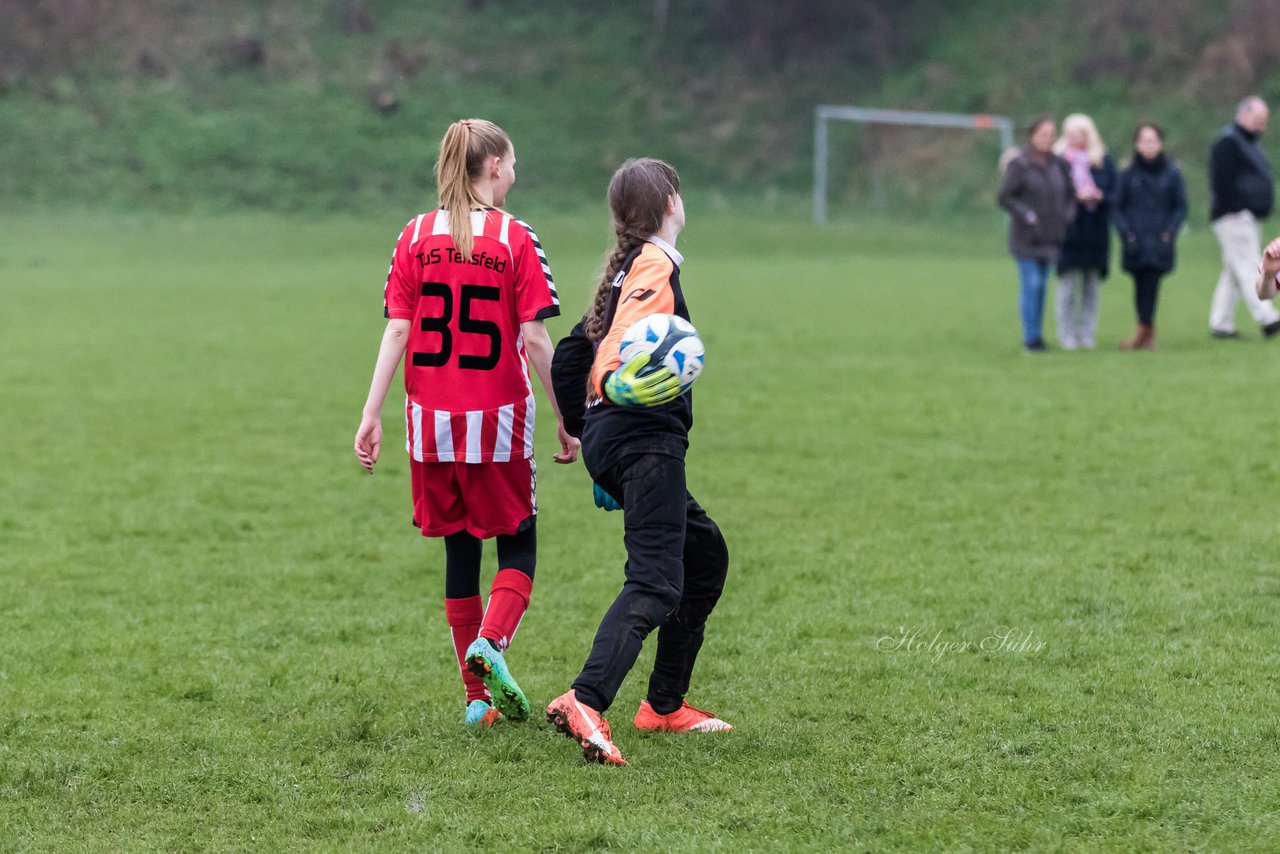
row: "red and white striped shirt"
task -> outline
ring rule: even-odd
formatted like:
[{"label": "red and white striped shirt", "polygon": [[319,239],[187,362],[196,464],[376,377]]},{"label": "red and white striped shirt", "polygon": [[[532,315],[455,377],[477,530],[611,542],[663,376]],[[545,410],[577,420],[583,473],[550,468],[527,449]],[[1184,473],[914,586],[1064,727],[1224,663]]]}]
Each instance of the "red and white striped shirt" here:
[{"label": "red and white striped shirt", "polygon": [[460,255],[449,234],[448,213],[442,209],[424,213],[408,223],[397,242],[384,293],[385,316],[412,320],[405,360],[407,450],[415,461],[482,463],[524,459],[532,455],[535,408],[521,323],[558,315],[560,306],[544,251],[530,227],[502,211],[492,209],[471,212],[475,247],[469,259]]},{"label": "red and white striped shirt", "polygon": [[407,450],[415,461],[480,463],[485,462],[504,462],[527,458],[532,455],[535,414],[535,399],[531,392],[524,400],[492,409],[460,412],[426,409],[410,399],[406,399]]}]

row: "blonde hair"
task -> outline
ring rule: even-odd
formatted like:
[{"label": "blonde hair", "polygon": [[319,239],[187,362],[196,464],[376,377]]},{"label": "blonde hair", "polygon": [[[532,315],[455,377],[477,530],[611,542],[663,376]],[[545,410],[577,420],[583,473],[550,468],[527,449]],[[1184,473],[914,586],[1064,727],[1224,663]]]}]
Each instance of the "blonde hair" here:
[{"label": "blonde hair", "polygon": [[457,249],[465,256],[471,256],[474,243],[470,212],[474,208],[487,206],[476,194],[472,183],[481,176],[485,162],[492,156],[505,157],[512,149],[510,138],[499,126],[482,119],[462,119],[451,124],[443,136],[435,169],[440,205],[448,212],[450,235]]},{"label": "blonde hair", "polygon": [[1068,115],[1064,120],[1062,127],[1062,134],[1052,147],[1055,154],[1062,155],[1068,147],[1067,137],[1070,132],[1077,130],[1084,132],[1087,141],[1086,148],[1090,162],[1094,166],[1101,166],[1106,155],[1107,150],[1090,116],[1080,113]]}]

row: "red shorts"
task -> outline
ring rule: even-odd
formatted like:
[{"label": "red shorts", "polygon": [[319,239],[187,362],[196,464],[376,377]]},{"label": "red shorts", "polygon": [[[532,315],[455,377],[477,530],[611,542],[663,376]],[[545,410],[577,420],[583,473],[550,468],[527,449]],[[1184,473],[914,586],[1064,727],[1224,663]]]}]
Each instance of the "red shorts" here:
[{"label": "red shorts", "polygon": [[410,459],[411,479],[415,523],[424,536],[441,537],[464,530],[481,539],[515,533],[522,522],[536,513],[536,467],[532,458],[506,462],[467,463],[455,462],[418,462]]}]

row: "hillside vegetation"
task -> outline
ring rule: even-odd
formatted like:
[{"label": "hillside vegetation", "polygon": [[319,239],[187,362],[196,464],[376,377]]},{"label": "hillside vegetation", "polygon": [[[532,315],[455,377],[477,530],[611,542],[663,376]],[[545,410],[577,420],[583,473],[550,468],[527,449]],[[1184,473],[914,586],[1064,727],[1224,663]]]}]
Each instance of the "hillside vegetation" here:
[{"label": "hillside vegetation", "polygon": [[[812,107],[819,103],[855,103],[1026,116],[1083,109],[1094,114],[1112,146],[1124,152],[1130,127],[1138,117],[1153,117],[1171,128],[1170,147],[1199,181],[1205,145],[1238,96],[1250,91],[1280,95],[1280,78],[1268,73],[1280,57],[1280,8],[1263,0],[1137,0],[1125,5],[1077,0],[1052,3],[981,0],[944,13],[922,0],[847,3],[684,0],[605,5],[577,0],[461,0],[409,3],[369,0],[192,3],[171,0],[0,0],[0,198],[8,208],[81,205],[210,210],[245,207],[315,211],[417,206],[430,189],[434,145],[447,121],[465,115],[489,116],[511,130],[520,155],[522,189],[540,205],[576,206],[596,197],[609,171],[625,156],[647,152],[677,161],[692,191],[728,204],[746,196],[786,205],[809,191]],[[971,134],[845,129],[836,133],[836,210],[878,203],[947,210],[989,206],[995,143]]]}]

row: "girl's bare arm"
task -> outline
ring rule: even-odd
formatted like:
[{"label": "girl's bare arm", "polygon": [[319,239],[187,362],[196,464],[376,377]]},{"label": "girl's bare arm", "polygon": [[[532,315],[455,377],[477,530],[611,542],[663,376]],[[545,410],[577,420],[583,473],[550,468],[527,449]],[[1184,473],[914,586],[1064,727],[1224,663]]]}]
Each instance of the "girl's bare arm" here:
[{"label": "girl's bare arm", "polygon": [[367,399],[363,410],[361,422],[355,437],[354,448],[357,458],[362,466],[371,473],[379,456],[382,436],[381,419],[382,408],[392,379],[406,349],[411,323],[409,319],[394,318],[388,321],[381,343]]}]

